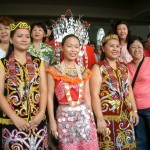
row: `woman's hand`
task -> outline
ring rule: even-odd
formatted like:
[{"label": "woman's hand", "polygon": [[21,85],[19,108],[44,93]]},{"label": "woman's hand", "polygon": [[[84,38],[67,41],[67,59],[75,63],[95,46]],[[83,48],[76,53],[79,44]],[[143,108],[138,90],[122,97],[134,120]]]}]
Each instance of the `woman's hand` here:
[{"label": "woman's hand", "polygon": [[133,110],[133,116],[132,114],[133,120],[133,122],[135,126],[139,123],[139,117],[137,113],[138,112],[134,112]]},{"label": "woman's hand", "polygon": [[57,140],[58,138],[57,125],[55,120],[51,121],[50,122],[50,134],[52,134]]},{"label": "woman's hand", "polygon": [[19,116],[15,116],[15,118],[14,116],[12,120],[14,124],[20,131],[26,131],[24,130],[28,131],[30,127],[30,124],[20,117]]},{"label": "woman's hand", "polygon": [[29,120],[30,128],[30,129],[34,129],[35,128],[40,124],[43,119],[45,113],[42,111],[41,111],[34,117],[33,118],[30,122]]},{"label": "woman's hand", "polygon": [[102,120],[97,120],[97,132],[101,134],[106,135],[107,131],[108,130],[107,125],[104,119],[100,119]]}]

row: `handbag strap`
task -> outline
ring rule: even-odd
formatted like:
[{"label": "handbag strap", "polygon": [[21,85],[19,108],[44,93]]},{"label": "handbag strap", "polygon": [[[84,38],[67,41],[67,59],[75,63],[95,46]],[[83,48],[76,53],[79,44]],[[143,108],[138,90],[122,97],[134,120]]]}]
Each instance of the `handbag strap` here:
[{"label": "handbag strap", "polygon": [[135,82],[139,71],[144,60],[144,56],[143,58],[139,64],[137,68],[136,72],[132,81],[132,90],[134,88]]}]

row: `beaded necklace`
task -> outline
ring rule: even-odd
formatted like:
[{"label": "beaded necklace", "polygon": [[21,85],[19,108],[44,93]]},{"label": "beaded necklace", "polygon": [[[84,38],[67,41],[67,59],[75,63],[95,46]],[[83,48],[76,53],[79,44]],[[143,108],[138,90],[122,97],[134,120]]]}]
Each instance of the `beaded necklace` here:
[{"label": "beaded necklace", "polygon": [[[75,66],[77,72],[78,78],[82,80],[81,84],[80,82],[79,85],[79,93],[78,100],[77,101],[73,101],[71,95],[69,85],[69,83],[65,82],[64,84],[64,88],[67,99],[68,102],[71,107],[75,107],[79,106],[80,102],[82,98],[82,93],[84,82],[83,82],[81,73],[80,68],[76,63]],[[66,75],[66,68],[64,62],[64,60],[60,65],[61,67],[62,75]]]}]

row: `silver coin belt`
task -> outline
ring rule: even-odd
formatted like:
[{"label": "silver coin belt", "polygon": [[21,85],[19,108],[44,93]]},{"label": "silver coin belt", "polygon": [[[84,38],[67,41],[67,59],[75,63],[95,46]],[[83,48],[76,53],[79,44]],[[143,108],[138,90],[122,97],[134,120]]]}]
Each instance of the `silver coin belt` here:
[{"label": "silver coin belt", "polygon": [[59,137],[59,141],[65,144],[65,143],[72,142],[70,143],[79,142],[84,140],[87,142],[89,142],[91,139],[90,131],[91,129],[90,125],[91,123],[91,118],[93,122],[93,115],[90,110],[89,110],[85,104],[83,104],[77,107],[71,107],[68,105],[60,105],[58,108],[57,115],[58,129]]}]

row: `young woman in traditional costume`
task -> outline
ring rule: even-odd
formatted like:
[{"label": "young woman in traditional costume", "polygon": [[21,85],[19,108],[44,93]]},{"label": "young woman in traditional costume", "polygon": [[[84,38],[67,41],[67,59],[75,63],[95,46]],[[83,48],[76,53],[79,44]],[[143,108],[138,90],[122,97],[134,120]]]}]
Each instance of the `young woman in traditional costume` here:
[{"label": "young woman in traditional costume", "polygon": [[[91,75],[91,71],[84,67],[80,67],[75,63],[75,59],[76,59],[80,50],[80,43],[78,38],[75,35],[71,34],[64,37],[62,43],[62,49],[64,53],[64,60],[59,64],[54,66],[47,69],[48,75],[48,108],[50,124],[50,130],[53,136],[58,137],[59,145],[59,149],[62,150],[68,150],[66,149],[73,150],[98,150],[98,144],[96,130],[93,116],[91,110],[91,100],[89,90],[89,79]],[[54,90],[57,97],[59,105],[57,110],[56,121],[54,115],[53,104],[53,100]]]},{"label": "young woman in traditional costume", "polygon": [[101,150],[135,150],[136,146],[134,133],[133,124],[137,125],[139,120],[137,113],[137,110],[132,90],[129,79],[129,75],[128,70],[125,64],[117,61],[120,54],[120,47],[119,40],[118,36],[114,34],[110,34],[105,36],[102,40],[103,59],[100,63],[93,66],[92,71],[92,76],[90,80],[90,86],[92,101],[93,110],[96,116],[97,122],[97,129],[99,133],[98,135],[99,139],[99,146]]},{"label": "young woman in traditional costume", "polygon": [[27,150],[48,149],[47,131],[46,122],[44,118],[47,100],[47,89],[45,68],[41,59],[32,56],[27,52],[30,42],[30,27],[27,23],[23,22],[17,22],[10,25],[11,34],[10,35],[10,39],[13,46],[13,50],[9,50],[8,55],[4,58],[0,60],[0,82],[1,80],[0,89],[0,106],[3,112],[1,117],[2,129],[2,149],[6,149],[13,150],[15,149],[20,150]]}]

